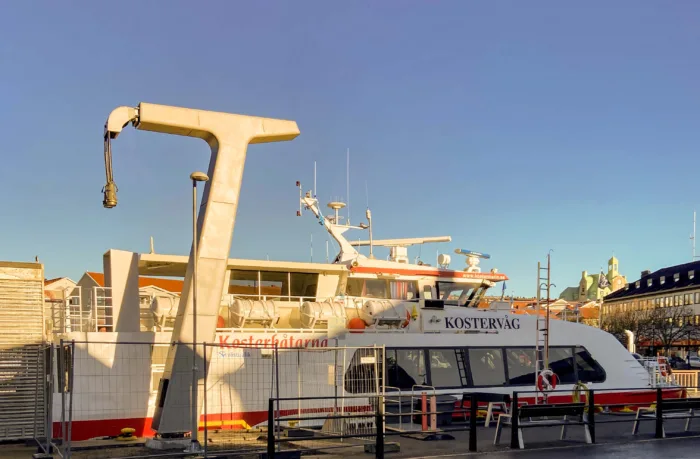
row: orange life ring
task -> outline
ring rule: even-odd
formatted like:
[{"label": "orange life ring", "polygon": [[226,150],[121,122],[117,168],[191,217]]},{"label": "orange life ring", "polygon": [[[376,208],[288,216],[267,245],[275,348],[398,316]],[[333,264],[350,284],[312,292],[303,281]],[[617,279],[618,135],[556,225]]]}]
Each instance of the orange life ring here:
[{"label": "orange life ring", "polygon": [[[538,375],[537,380],[537,387],[540,392],[543,392],[556,389],[558,382],[558,378],[556,374],[550,370],[544,370]],[[548,383],[549,384],[545,385],[545,373],[548,378]]]},{"label": "orange life ring", "polygon": [[411,315],[409,311],[406,311],[406,320],[404,320],[401,324],[401,328],[406,328],[409,324],[411,320]]}]

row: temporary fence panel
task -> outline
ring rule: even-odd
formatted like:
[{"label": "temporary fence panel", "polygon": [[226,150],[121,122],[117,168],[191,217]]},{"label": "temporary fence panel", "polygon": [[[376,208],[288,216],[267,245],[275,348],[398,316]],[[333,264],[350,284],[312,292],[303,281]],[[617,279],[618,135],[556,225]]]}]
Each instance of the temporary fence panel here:
[{"label": "temporary fence panel", "polygon": [[28,264],[9,264],[5,263],[0,268],[0,440],[32,439],[45,436],[44,407],[46,403],[46,393],[42,383],[45,378],[46,365],[44,359],[44,314],[43,273],[40,265]]},{"label": "temporary fence panel", "polygon": [[[327,347],[327,343],[305,338],[299,342],[305,347],[291,347],[268,344],[219,343],[208,345],[206,351],[212,354],[206,381],[205,410],[203,428],[207,429],[207,447],[209,451],[257,451],[266,449],[266,440],[260,433],[269,428],[268,408],[270,398],[285,400],[276,401],[273,422],[275,428],[309,429],[315,428],[348,430],[360,426],[368,432],[372,430],[371,423],[344,422],[330,421],[325,418],[335,413],[354,412],[374,413],[368,399],[355,399],[350,403],[343,399],[347,387],[360,388],[374,394],[381,385],[381,348],[341,348]],[[373,371],[360,371],[357,367],[350,375],[346,371],[354,357],[359,364],[362,356],[365,365],[372,365]],[[325,397],[309,401],[306,397]]]}]

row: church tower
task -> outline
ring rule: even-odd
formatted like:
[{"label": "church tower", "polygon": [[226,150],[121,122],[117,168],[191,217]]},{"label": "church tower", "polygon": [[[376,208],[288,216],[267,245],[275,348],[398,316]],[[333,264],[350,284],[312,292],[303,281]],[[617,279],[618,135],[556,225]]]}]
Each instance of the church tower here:
[{"label": "church tower", "polygon": [[614,280],[619,274],[619,262],[617,258],[613,255],[608,261],[608,271],[607,276],[608,282],[612,285]]}]

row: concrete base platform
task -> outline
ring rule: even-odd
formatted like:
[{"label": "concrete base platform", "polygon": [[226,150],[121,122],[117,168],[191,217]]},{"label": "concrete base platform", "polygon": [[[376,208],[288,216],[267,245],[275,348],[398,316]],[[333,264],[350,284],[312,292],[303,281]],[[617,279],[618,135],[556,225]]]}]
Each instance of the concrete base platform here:
[{"label": "concrete base platform", "polygon": [[153,438],[147,440],[145,444],[146,448],[157,450],[173,450],[177,449],[182,450],[190,446],[191,441],[189,438],[173,439]]}]

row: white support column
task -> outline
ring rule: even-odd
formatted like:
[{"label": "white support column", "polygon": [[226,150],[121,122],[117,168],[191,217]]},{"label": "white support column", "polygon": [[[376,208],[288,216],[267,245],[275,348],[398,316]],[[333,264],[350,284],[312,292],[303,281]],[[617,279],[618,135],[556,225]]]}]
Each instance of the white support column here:
[{"label": "white support column", "polygon": [[113,329],[116,332],[140,332],[139,278],[138,267],[138,254],[126,251],[110,249],[103,256],[103,266],[105,278],[106,296],[111,296],[112,309],[111,313]]}]

